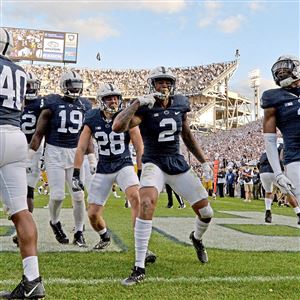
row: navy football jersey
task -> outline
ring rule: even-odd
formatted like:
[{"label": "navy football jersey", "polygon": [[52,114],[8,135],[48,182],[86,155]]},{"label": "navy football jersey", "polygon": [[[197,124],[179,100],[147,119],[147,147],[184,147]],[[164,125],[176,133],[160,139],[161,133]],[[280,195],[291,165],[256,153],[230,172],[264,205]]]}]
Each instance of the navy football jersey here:
[{"label": "navy football jersey", "polygon": [[0,55],[0,125],[10,125],[20,127],[20,119],[22,104],[24,100],[26,84],[26,74],[22,67],[17,65],[8,59]]},{"label": "navy football jersey", "polygon": [[171,98],[171,105],[166,109],[156,104],[151,110],[146,106],[140,107],[136,113],[138,115],[142,117],[142,123],[139,125],[144,144],[144,153],[142,157],[142,162],[144,163],[151,162],[155,164],[168,174],[173,175],[185,172],[190,168],[184,158],[180,153],[180,137],[182,129],[183,117],[185,113],[190,111],[190,107],[188,98],[181,95],[176,95]]},{"label": "navy football jersey", "polygon": [[93,109],[88,111],[85,116],[84,125],[87,125],[90,129],[94,138],[97,142],[99,159],[97,167],[97,173],[107,174],[116,172],[126,166],[132,166],[133,164],[130,151],[129,150],[130,136],[128,131],[121,133],[115,133],[112,129],[112,125],[113,121],[107,122],[104,117],[103,113],[98,109]]},{"label": "navy football jersey", "polygon": [[51,94],[41,99],[41,109],[50,109],[52,113],[50,121],[48,125],[47,132],[45,139],[46,143],[56,146],[66,148],[76,148],[79,137],[79,132],[82,126],[84,118],[85,113],[92,107],[90,102],[87,99],[80,97],[75,100],[70,100],[66,97],[55,94]]},{"label": "navy football jersey", "polygon": [[41,103],[41,99],[42,98],[38,97],[37,98],[29,100],[25,100],[25,106],[22,113],[21,118],[21,130],[25,133],[28,144],[30,144],[33,135],[36,129],[36,127],[37,121],[41,112],[41,107],[40,109]]},{"label": "navy football jersey", "polygon": [[279,88],[265,91],[262,96],[261,103],[262,108],[268,108],[272,107],[276,108],[276,127],[280,130],[283,137],[284,143],[284,163],[285,165],[296,161],[300,161],[300,98],[286,89]]}]

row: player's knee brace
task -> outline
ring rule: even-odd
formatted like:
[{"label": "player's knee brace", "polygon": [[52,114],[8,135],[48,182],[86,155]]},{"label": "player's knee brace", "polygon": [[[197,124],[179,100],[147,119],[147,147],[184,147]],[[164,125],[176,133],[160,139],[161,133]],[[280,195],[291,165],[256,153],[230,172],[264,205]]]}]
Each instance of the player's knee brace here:
[{"label": "player's knee brace", "polygon": [[73,200],[76,201],[80,201],[78,202],[84,201],[84,193],[83,191],[79,191],[77,192],[73,192]]},{"label": "player's knee brace", "polygon": [[27,186],[27,198],[29,198],[33,199],[34,197],[34,188],[29,186]]},{"label": "player's knee brace", "polygon": [[200,220],[205,223],[209,223],[211,220],[213,216],[213,210],[208,202],[208,205],[200,209],[199,210],[200,216]]}]

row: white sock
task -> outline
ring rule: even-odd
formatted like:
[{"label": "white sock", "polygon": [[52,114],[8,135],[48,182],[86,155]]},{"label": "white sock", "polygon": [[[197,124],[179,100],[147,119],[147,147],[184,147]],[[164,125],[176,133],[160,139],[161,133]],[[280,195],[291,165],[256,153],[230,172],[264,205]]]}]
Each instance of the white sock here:
[{"label": "white sock", "polygon": [[51,200],[50,198],[49,204],[49,208],[51,223],[53,224],[57,224],[59,222],[59,218],[61,209],[63,202],[63,200]]},{"label": "white sock", "polygon": [[31,281],[39,277],[39,273],[38,258],[37,256],[31,256],[24,258],[22,262],[23,264],[23,266],[24,274],[28,280],[29,281]]},{"label": "white sock", "polygon": [[107,232],[107,228],[105,228],[99,231],[98,232],[99,236],[100,236]]},{"label": "white sock", "polygon": [[293,208],[293,209],[296,214],[300,213],[300,209],[298,205],[297,207]]},{"label": "white sock", "polygon": [[263,199],[265,200],[265,209],[267,210],[271,210],[272,200],[273,199],[267,198]]},{"label": "white sock", "polygon": [[83,201],[73,201],[73,212],[75,227],[75,232],[79,231],[83,231],[84,219],[85,209],[85,205]]},{"label": "white sock", "polygon": [[206,223],[200,220],[198,216],[196,216],[195,225],[195,229],[194,236],[197,240],[201,240],[203,235],[207,230],[209,225],[209,223]]},{"label": "white sock", "polygon": [[145,268],[145,261],[146,253],[148,248],[148,244],[150,239],[152,228],[152,220],[144,220],[137,218],[136,217],[135,230],[134,228],[135,242],[135,251],[136,259],[135,266],[142,268]]}]

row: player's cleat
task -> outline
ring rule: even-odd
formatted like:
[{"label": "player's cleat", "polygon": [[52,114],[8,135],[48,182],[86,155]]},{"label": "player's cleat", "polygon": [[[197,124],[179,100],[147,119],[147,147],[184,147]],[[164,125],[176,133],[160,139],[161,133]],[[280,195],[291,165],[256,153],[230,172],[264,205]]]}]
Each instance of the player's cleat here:
[{"label": "player's cleat", "polygon": [[300,213],[297,213],[298,219],[298,223],[296,224],[300,225]]},{"label": "player's cleat", "polygon": [[78,246],[81,247],[87,247],[82,231],[77,231],[74,235],[73,244]]},{"label": "player's cleat", "polygon": [[157,257],[152,251],[148,250],[147,249],[145,260],[145,265],[147,265],[151,263],[151,264],[154,263],[155,263],[155,262],[157,258]]},{"label": "player's cleat", "polygon": [[107,248],[108,248],[111,243],[111,239],[109,235],[108,237],[105,238],[101,238],[99,242],[92,248],[95,250],[103,250]]},{"label": "player's cleat", "polygon": [[199,261],[203,263],[207,263],[208,261],[208,257],[207,252],[202,242],[202,240],[197,240],[194,236],[194,231],[192,231],[189,237],[192,242],[193,245],[196,251]]},{"label": "player's cleat", "polygon": [[21,281],[15,289],[11,292],[4,291],[0,292],[0,299],[40,299],[45,297],[45,289],[41,277],[39,277],[31,281],[28,281],[24,274]]},{"label": "player's cleat", "polygon": [[19,244],[17,235],[14,235],[12,239],[13,243],[16,244],[17,247],[19,247]]},{"label": "player's cleat", "polygon": [[272,215],[271,210],[266,210],[265,215],[265,223],[272,223]]},{"label": "player's cleat", "polygon": [[187,205],[183,204],[179,206],[178,209],[183,209],[187,207],[185,206]]},{"label": "player's cleat", "polygon": [[61,226],[61,223],[59,222],[55,224],[52,224],[50,220],[50,225],[52,229],[54,234],[55,234],[55,237],[59,243],[63,244],[67,244],[69,243],[69,239],[68,239]]},{"label": "player's cleat", "polygon": [[173,208],[173,205],[169,205],[169,203],[166,208]]},{"label": "player's cleat", "polygon": [[127,286],[129,286],[134,285],[143,281],[145,277],[145,269],[143,268],[137,267],[135,266],[132,270],[132,272],[130,276],[122,281],[121,284]]}]

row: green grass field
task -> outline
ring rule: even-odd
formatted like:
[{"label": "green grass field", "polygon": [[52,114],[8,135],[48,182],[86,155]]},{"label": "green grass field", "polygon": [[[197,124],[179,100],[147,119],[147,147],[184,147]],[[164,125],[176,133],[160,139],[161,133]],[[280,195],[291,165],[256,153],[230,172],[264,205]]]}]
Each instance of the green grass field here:
[{"label": "green grass field", "polygon": [[[44,279],[47,292],[47,299],[223,299],[300,299],[300,252],[280,251],[267,251],[263,252],[253,251],[224,250],[208,248],[209,264],[203,265],[198,262],[193,247],[187,244],[171,239],[157,231],[153,231],[149,247],[158,257],[156,263],[147,267],[145,282],[132,287],[123,287],[119,281],[128,276],[134,261],[134,251],[133,232],[130,219],[130,210],[124,208],[124,200],[120,199],[112,198],[108,201],[104,215],[110,230],[116,234],[129,251],[119,252],[94,252],[78,253],[74,252],[50,253],[40,253],[39,257],[40,265],[40,271]],[[19,282],[22,272],[19,253],[1,252],[0,269],[0,289],[12,288]],[[262,200],[257,200],[250,203],[245,203],[239,199],[224,198],[211,201],[213,207],[215,211],[215,218],[231,218],[236,216],[225,212],[242,211],[264,212],[264,205]],[[286,226],[267,226],[235,225],[228,226],[234,230],[245,232],[255,235],[267,235],[293,237],[299,239],[299,228],[290,228]],[[170,217],[185,218],[194,216],[188,204],[186,209],[177,209],[177,203],[174,198],[174,208],[170,209],[165,208],[167,202],[166,195],[162,193],[155,215],[157,217]],[[291,208],[280,208],[273,204],[273,214],[288,216],[295,216]],[[36,195],[36,207],[42,207],[47,204],[47,197]],[[175,231],[181,230],[176,221],[172,225]],[[70,200],[66,198],[64,208],[70,207]],[[185,232],[186,236],[191,232]]]}]

